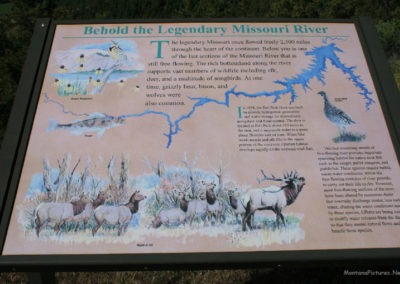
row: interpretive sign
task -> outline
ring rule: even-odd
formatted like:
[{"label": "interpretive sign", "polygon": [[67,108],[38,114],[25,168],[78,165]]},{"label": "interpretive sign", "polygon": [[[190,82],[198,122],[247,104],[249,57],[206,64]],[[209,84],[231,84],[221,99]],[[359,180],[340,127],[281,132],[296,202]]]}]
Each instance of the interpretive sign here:
[{"label": "interpretive sign", "polygon": [[6,227],[2,255],[60,255],[206,253],[333,250],[398,248],[400,244],[400,170],[396,152],[397,138],[391,122],[384,118],[388,112],[382,91],[375,81],[374,68],[358,22],[213,22],[109,23],[55,23],[49,33],[51,42],[43,76],[33,119],[25,131],[30,133],[20,173],[14,173],[18,178],[11,214],[2,225]]}]

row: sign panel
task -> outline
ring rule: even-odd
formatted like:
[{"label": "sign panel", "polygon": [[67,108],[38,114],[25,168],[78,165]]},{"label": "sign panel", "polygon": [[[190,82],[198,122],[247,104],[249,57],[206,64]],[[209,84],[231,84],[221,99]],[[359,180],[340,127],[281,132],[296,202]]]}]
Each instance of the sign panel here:
[{"label": "sign panel", "polygon": [[397,248],[400,244],[400,185],[399,164],[383,113],[379,94],[374,85],[355,23],[257,22],[193,22],[173,23],[57,24],[3,249],[2,255],[127,254],[329,250],[344,249]]}]

